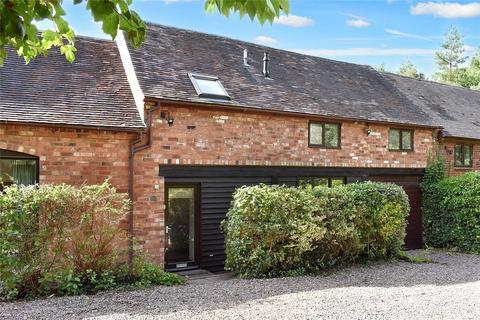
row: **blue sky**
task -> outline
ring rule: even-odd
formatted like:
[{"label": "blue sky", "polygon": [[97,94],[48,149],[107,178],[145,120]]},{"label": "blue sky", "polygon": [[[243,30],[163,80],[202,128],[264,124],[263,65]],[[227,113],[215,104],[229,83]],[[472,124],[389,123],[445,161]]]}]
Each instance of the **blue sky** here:
[{"label": "blue sky", "polygon": [[[467,53],[471,55],[480,45],[480,2],[464,1],[449,2],[435,1],[376,0],[354,1],[290,0],[291,4],[290,16],[281,18],[271,25],[267,22],[264,26],[246,17],[241,20],[237,14],[227,18],[217,13],[206,13],[203,8],[203,0],[134,0],[133,7],[144,20],[152,22],[200,31],[267,45],[274,47],[316,55],[332,59],[377,66],[384,62],[388,70],[396,70],[402,62],[409,60],[415,64],[420,71],[430,76],[436,71],[434,53],[442,41],[444,33],[450,24],[456,26],[464,36]],[[106,37],[81,5],[72,5],[66,1],[67,17],[77,34],[99,37]]]}]

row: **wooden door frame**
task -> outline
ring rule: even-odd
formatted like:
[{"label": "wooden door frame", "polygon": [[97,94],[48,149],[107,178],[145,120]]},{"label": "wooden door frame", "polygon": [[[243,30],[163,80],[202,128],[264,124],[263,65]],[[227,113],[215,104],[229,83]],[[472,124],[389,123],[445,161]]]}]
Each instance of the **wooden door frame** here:
[{"label": "wooden door frame", "polygon": [[176,267],[172,268],[170,267],[176,265],[173,263],[169,264],[167,260],[167,256],[166,251],[168,247],[168,236],[166,231],[168,215],[168,190],[171,188],[194,188],[194,230],[195,234],[194,239],[194,249],[195,257],[194,261],[188,263],[187,267],[195,266],[199,267],[201,263],[201,247],[200,249],[201,239],[200,229],[201,223],[201,206],[200,202],[201,200],[200,183],[184,183],[166,182],[165,185],[165,221],[164,226],[165,230],[164,234],[165,252],[165,269],[175,269]]}]

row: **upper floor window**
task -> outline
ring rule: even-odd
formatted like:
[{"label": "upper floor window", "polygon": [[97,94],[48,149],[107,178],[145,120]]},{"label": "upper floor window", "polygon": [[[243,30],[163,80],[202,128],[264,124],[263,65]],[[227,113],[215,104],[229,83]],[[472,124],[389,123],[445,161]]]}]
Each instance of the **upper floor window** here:
[{"label": "upper floor window", "polygon": [[38,159],[37,157],[26,154],[0,149],[0,192],[5,187],[13,184],[24,185],[30,185],[38,182]]},{"label": "upper floor window", "polygon": [[388,143],[389,147],[389,150],[398,151],[409,151],[413,150],[413,130],[403,129],[395,129],[391,128],[389,131],[389,139]]},{"label": "upper floor window", "polygon": [[340,124],[336,123],[309,122],[309,146],[313,147],[336,148],[340,148],[341,140]]},{"label": "upper floor window", "polygon": [[457,144],[455,145],[454,154],[454,165],[457,167],[472,167],[473,144]]},{"label": "upper floor window", "polygon": [[200,74],[189,73],[190,80],[191,80],[193,85],[196,90],[199,97],[207,98],[218,99],[230,100],[230,97],[220,81],[218,77]]}]

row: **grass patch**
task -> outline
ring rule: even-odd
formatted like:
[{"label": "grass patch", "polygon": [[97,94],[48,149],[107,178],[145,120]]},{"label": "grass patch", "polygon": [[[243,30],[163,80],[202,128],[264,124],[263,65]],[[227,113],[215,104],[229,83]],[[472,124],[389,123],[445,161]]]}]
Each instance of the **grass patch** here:
[{"label": "grass patch", "polygon": [[403,251],[402,251],[398,253],[397,258],[400,260],[405,261],[411,263],[419,264],[430,263],[436,263],[433,260],[425,256],[419,256],[409,255]]}]

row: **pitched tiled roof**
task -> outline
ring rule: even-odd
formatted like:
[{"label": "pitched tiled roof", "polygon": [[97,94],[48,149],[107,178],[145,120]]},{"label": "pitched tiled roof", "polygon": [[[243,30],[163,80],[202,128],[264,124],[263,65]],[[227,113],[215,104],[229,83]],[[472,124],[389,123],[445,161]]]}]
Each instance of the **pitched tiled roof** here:
[{"label": "pitched tiled roof", "polygon": [[386,73],[382,75],[394,86],[395,86],[414,104],[424,112],[430,114],[435,123],[444,128],[443,131],[444,136],[448,136],[466,138],[480,139],[480,92],[464,88],[427,81],[418,80],[406,77]]},{"label": "pitched tiled roof", "polygon": [[[391,122],[416,124],[434,126],[429,114],[416,107],[399,92],[395,87],[371,67],[335,61],[261,46],[236,40],[180,29],[152,24],[148,24],[147,41],[138,49],[129,48],[139,83],[146,97],[208,103],[219,103],[203,98],[199,98],[188,76],[189,72],[218,76],[233,100],[221,104],[296,113]],[[269,51],[271,79],[266,79],[262,74],[263,56],[265,51]],[[243,64],[243,50],[248,49],[250,67]]]},{"label": "pitched tiled roof", "polygon": [[78,37],[76,44],[78,50],[76,54],[76,60],[72,65],[56,50],[52,50],[47,57],[39,57],[27,64],[11,50],[4,66],[0,68],[0,122],[21,122],[63,125],[90,126],[120,130],[138,130],[145,127],[138,112],[125,75],[115,42],[82,37]]}]

